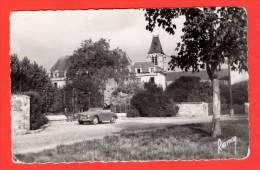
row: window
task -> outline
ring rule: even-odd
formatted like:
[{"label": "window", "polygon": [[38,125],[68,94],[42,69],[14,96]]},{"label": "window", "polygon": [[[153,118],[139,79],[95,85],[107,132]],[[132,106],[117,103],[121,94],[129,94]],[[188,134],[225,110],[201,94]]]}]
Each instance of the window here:
[{"label": "window", "polygon": [[154,73],[155,69],[154,67],[151,67],[150,70],[151,73]]},{"label": "window", "polygon": [[56,88],[58,87],[57,82],[54,83],[54,84],[55,89]]},{"label": "window", "polygon": [[59,71],[55,71],[54,73],[54,77],[59,77]]},{"label": "window", "polygon": [[151,61],[154,65],[158,65],[158,61],[157,56],[153,56],[151,57]]},{"label": "window", "polygon": [[137,68],[136,71],[137,73],[141,73],[141,68]]},{"label": "window", "polygon": [[154,60],[154,65],[158,65],[157,57],[155,57]]},{"label": "window", "polygon": [[152,63],[156,62],[155,61],[155,59],[153,55],[152,57]]},{"label": "window", "polygon": [[155,81],[154,77],[150,77],[150,81],[151,83],[155,83]]}]

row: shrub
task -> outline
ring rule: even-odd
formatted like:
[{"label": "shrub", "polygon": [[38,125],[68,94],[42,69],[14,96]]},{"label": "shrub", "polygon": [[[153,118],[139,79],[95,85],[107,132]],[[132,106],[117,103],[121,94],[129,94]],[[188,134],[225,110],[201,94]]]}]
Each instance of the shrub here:
[{"label": "shrub", "polygon": [[[211,103],[212,101],[212,86],[210,82],[201,82],[199,77],[193,76],[181,76],[181,77],[167,87],[166,92],[165,92],[169,98],[171,98],[176,102],[202,102]],[[229,94],[227,85],[221,84],[220,87],[221,99],[221,103],[227,103],[228,94]]]},{"label": "shrub", "polygon": [[[174,100],[169,100],[167,96],[164,94],[162,88],[156,86],[156,84],[152,83],[145,83],[144,90],[141,90],[136,93],[131,100],[131,106],[138,111],[139,115],[143,117],[160,117],[171,116],[175,116],[178,110],[173,101]],[[138,115],[136,111],[134,111],[131,115],[131,111],[129,116]]]},{"label": "shrub", "polygon": [[174,82],[169,85],[166,89],[166,94],[167,94],[169,98],[171,98],[176,102],[187,102],[190,94],[191,90],[196,89],[196,88],[200,82],[200,78],[195,76],[182,76],[179,78]]},{"label": "shrub", "polygon": [[40,128],[40,127],[48,122],[48,120],[44,114],[43,107],[43,101],[39,93],[31,91],[27,92],[26,92],[23,94],[30,96],[30,130],[35,130]]},{"label": "shrub", "polygon": [[47,95],[51,95],[52,100],[49,106],[48,111],[54,113],[59,113],[64,111],[64,93],[66,93],[62,90],[58,89],[53,89],[55,90],[51,91],[52,92]]},{"label": "shrub", "polygon": [[139,117],[140,115],[139,111],[135,108],[134,107],[130,107],[129,111],[127,113],[127,117]]},{"label": "shrub", "polygon": [[248,81],[242,81],[238,83],[232,85],[232,89],[233,101],[234,104],[240,104],[240,105],[245,103],[248,102]]},{"label": "shrub", "polygon": [[[236,83],[232,85],[232,94],[233,104],[236,105],[242,105],[247,102],[248,102],[248,82],[246,81],[242,81],[237,83]],[[221,98],[222,98],[226,99],[223,101],[221,100],[222,103],[230,103],[229,88],[229,86],[227,85],[222,85],[220,86]]]}]

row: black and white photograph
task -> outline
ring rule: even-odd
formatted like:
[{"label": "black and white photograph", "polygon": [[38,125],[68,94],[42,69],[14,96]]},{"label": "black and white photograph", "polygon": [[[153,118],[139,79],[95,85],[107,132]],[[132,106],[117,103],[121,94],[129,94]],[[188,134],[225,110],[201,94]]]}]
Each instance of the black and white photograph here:
[{"label": "black and white photograph", "polygon": [[11,91],[11,121],[12,153],[13,163],[26,163],[101,162],[202,160],[244,159],[250,155],[249,137],[248,50],[247,37],[247,9],[240,7],[188,7],[186,8],[172,8],[73,10],[18,11],[10,13],[10,69]]}]

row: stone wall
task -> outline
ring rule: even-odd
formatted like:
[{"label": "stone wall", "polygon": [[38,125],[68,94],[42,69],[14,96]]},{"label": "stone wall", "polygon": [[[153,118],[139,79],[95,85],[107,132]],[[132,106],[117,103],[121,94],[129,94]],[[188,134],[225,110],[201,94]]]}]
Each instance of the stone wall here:
[{"label": "stone wall", "polygon": [[117,87],[118,85],[114,79],[108,79],[106,85],[104,92],[104,104],[109,105],[111,104],[111,100],[112,94]]},{"label": "stone wall", "polygon": [[30,97],[25,95],[12,95],[11,98],[11,124],[12,134],[16,135],[21,134],[23,134],[30,130]]},{"label": "stone wall", "polygon": [[179,108],[179,112],[178,110],[177,116],[186,116],[191,117],[204,116],[208,116],[208,103],[198,102],[184,102],[182,103],[178,103],[177,105]]}]

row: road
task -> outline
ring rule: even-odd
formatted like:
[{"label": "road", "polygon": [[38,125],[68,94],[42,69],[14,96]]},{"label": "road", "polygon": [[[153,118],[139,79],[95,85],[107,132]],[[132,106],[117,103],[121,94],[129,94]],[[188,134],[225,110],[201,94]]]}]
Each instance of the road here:
[{"label": "road", "polygon": [[[172,117],[170,118],[123,118],[118,120],[116,124],[111,124],[85,125],[79,125],[77,121],[72,122],[60,121],[56,121],[50,122],[48,126],[43,130],[39,132],[24,135],[12,136],[12,146],[14,154],[22,153],[37,152],[47,149],[54,148],[58,145],[65,144],[72,144],[76,142],[79,142],[93,139],[102,138],[105,136],[115,134],[124,129],[137,128],[143,128],[147,127],[156,128],[161,128],[170,125],[181,125],[186,124],[199,123],[210,122],[212,119],[212,117],[196,118],[176,118]],[[239,119],[235,117],[233,118],[227,117],[222,117],[221,120]]]}]

